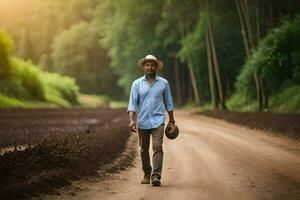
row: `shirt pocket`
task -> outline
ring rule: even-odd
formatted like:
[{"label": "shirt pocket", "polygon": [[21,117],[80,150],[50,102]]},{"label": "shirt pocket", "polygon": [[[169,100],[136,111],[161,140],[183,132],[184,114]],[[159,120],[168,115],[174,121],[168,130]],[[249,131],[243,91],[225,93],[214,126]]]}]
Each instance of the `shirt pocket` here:
[{"label": "shirt pocket", "polygon": [[162,101],[163,97],[163,95],[161,94],[157,94],[153,96],[155,97],[154,98],[156,102],[158,102]]}]

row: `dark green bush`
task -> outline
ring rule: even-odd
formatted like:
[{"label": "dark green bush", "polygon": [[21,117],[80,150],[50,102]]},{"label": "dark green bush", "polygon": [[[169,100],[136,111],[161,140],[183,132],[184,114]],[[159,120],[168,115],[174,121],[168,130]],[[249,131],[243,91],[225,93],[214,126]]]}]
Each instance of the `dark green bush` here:
[{"label": "dark green bush", "polygon": [[[0,30],[0,93],[5,101],[5,105],[18,105],[14,103],[10,104],[8,99],[17,99],[29,101],[41,101],[54,103],[63,106],[67,106],[78,103],[79,88],[76,84],[74,79],[69,77],[57,74],[45,72],[41,70],[30,61],[25,61],[19,58],[13,57],[10,55],[13,47],[13,43],[9,36],[4,32]],[[5,98],[6,95],[9,98]]]},{"label": "dark green bush", "polygon": [[[42,74],[44,85],[45,83],[46,89],[46,93],[47,93],[46,97],[48,101],[55,102],[61,104],[65,104],[58,99],[59,98],[64,100],[71,104],[78,104],[79,88],[76,83],[74,78],[68,77],[69,76],[64,76],[54,73],[50,73],[46,72]],[[58,102],[56,101],[60,101],[60,103]]]},{"label": "dark green bush", "polygon": [[9,57],[14,45],[12,40],[4,31],[0,29],[0,77],[1,79],[8,75],[10,71],[9,70]]},{"label": "dark green bush", "polygon": [[[283,111],[285,110],[284,105],[280,105],[280,103],[284,104],[283,99],[287,99],[289,95],[293,95],[291,91],[298,91],[300,82],[300,15],[292,21],[284,21],[280,27],[270,30],[266,37],[262,39],[257,49],[255,49],[244,65],[240,74],[237,78],[236,87],[237,91],[229,101],[229,104],[234,107],[233,103],[240,99],[236,97],[244,96],[237,105],[241,106],[243,104],[251,102],[253,103],[256,99],[256,88],[254,80],[254,74],[257,73],[262,78],[263,86],[267,93],[271,99],[271,103],[270,107],[275,106],[281,106],[279,110]],[[297,106],[290,102],[287,110],[292,110],[292,107],[298,107],[299,102],[296,102]],[[277,102],[276,98],[281,98]],[[276,110],[276,108],[272,108],[271,109]]]},{"label": "dark green bush", "polygon": [[238,77],[236,85],[238,93],[247,93],[251,98],[255,98],[256,93],[253,75],[255,71],[262,78],[264,86],[268,93],[271,94],[278,91],[279,88],[285,87],[287,83],[296,84],[300,84],[300,52],[299,48],[300,44],[300,15],[292,22],[287,21],[283,22],[281,26],[271,30],[267,36],[261,40],[261,42],[257,49],[254,50],[253,53],[246,62],[241,73]]}]

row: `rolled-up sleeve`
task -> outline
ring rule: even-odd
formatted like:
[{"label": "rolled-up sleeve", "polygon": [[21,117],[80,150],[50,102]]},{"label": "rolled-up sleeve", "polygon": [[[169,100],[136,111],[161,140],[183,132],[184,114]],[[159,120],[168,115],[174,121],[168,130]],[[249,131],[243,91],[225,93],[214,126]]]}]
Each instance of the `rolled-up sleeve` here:
[{"label": "rolled-up sleeve", "polygon": [[133,82],[131,89],[129,100],[129,102],[127,112],[131,111],[133,112],[137,112],[138,104],[138,93],[136,85],[136,82]]},{"label": "rolled-up sleeve", "polygon": [[171,111],[174,110],[173,100],[172,99],[170,87],[168,82],[167,81],[166,86],[164,92],[164,99],[165,107],[167,111]]}]

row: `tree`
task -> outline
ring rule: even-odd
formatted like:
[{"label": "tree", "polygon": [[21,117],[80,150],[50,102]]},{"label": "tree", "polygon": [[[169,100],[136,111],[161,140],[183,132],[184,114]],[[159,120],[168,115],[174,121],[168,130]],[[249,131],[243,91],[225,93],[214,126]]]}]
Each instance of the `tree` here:
[{"label": "tree", "polygon": [[[238,1],[240,0],[235,0],[236,7],[238,12],[238,14],[240,21],[245,49],[245,51],[248,58],[251,54],[251,50],[255,49],[255,44],[253,36],[253,30],[251,25],[248,1],[246,0]],[[255,70],[253,76],[254,77],[256,88],[258,106],[258,110],[261,111],[264,109],[267,109],[268,105],[266,92],[265,92],[262,80],[261,81],[261,77]],[[260,34],[259,15],[259,1],[257,0],[256,5],[256,29],[257,33],[256,36],[257,36],[256,40],[257,40],[256,44],[258,44]]]},{"label": "tree", "polygon": [[52,55],[53,65],[53,69],[58,72],[74,77],[79,85],[82,92],[89,93],[102,93],[114,95],[120,95],[121,92],[115,83],[116,77],[112,70],[108,68],[108,61],[106,57],[106,53],[99,43],[99,36],[95,27],[86,22],[82,22],[71,27],[70,29],[63,32],[58,36],[57,36],[53,45],[53,51]]},{"label": "tree", "polygon": [[241,73],[238,77],[237,86],[237,93],[241,94],[244,91],[251,99],[254,97],[253,90],[255,91],[253,76],[254,71],[262,77],[260,81],[266,81],[260,84],[265,86],[263,89],[267,91],[269,95],[277,96],[278,92],[298,84],[300,83],[299,79],[296,78],[299,73],[299,58],[300,52],[298,47],[300,43],[299,37],[296,36],[300,33],[300,16],[291,22],[285,21],[280,27],[270,30],[268,35],[261,39],[258,47],[253,52],[247,60]]},{"label": "tree", "polygon": [[0,77],[1,79],[5,78],[10,75],[9,57],[13,49],[14,45],[12,39],[2,30],[0,30]]},{"label": "tree", "polygon": [[215,79],[213,66],[212,61],[210,38],[208,29],[207,28],[205,38],[206,40],[207,56],[208,65],[209,73],[210,92],[211,96],[211,106],[212,110],[215,110],[217,107],[217,102],[215,88]]},{"label": "tree", "polygon": [[39,60],[38,66],[39,66],[43,69],[47,71],[52,71],[52,63],[51,56],[48,54],[46,53],[42,55]]},{"label": "tree", "polygon": [[138,59],[148,54],[163,55],[162,50],[158,48],[156,38],[154,37],[156,25],[160,19],[160,14],[163,2],[158,0],[152,1],[147,1],[143,0],[139,1],[131,0],[125,0],[117,3],[112,0],[108,0],[99,5],[96,10],[95,19],[94,21],[101,37],[100,42],[107,50],[111,63],[110,66],[117,72],[120,77],[118,81],[119,85],[124,88],[126,94],[129,94],[131,85],[133,80],[140,76],[142,72],[138,68],[136,63]]},{"label": "tree", "polygon": [[207,27],[208,25],[208,33],[209,49],[211,52],[211,56],[213,63],[213,71],[216,78],[218,91],[218,95],[222,109],[226,109],[224,96],[223,93],[222,83],[220,73],[218,61],[217,55],[215,47],[215,43],[213,34],[212,27],[210,19],[210,14],[208,17]]},{"label": "tree", "polygon": [[30,60],[29,59],[33,60],[34,56],[34,52],[32,42],[28,32],[26,29],[22,29],[21,33],[20,34],[20,42],[18,46],[18,51],[17,55],[22,58],[26,60]]},{"label": "tree", "polygon": [[[162,12],[162,19],[157,26],[158,28],[158,33],[161,37],[166,38],[161,42],[165,44],[165,48],[168,52],[173,50],[170,50],[176,48],[177,54],[183,64],[185,62],[188,70],[188,79],[191,82],[195,105],[200,105],[201,96],[199,91],[199,87],[197,81],[197,74],[195,70],[197,65],[197,53],[195,50],[195,43],[202,35],[197,35],[192,33],[194,23],[196,23],[198,17],[200,5],[199,1],[189,1],[181,2],[177,0],[173,0],[171,1],[167,1],[164,6]],[[201,28],[201,25],[197,26],[195,27]],[[179,24],[175,27],[174,23]],[[173,14],[175,11],[176,15]],[[168,43],[172,42],[171,45]]]}]

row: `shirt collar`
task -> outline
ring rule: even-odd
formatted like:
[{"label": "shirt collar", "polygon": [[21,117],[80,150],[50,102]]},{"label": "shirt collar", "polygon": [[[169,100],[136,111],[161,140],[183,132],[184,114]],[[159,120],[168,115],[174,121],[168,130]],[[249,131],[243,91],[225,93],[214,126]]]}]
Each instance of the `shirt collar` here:
[{"label": "shirt collar", "polygon": [[[142,80],[144,81],[148,80],[146,78],[146,75],[144,75]],[[154,80],[158,80],[156,81],[160,80],[158,79],[158,75],[156,75]]]}]

